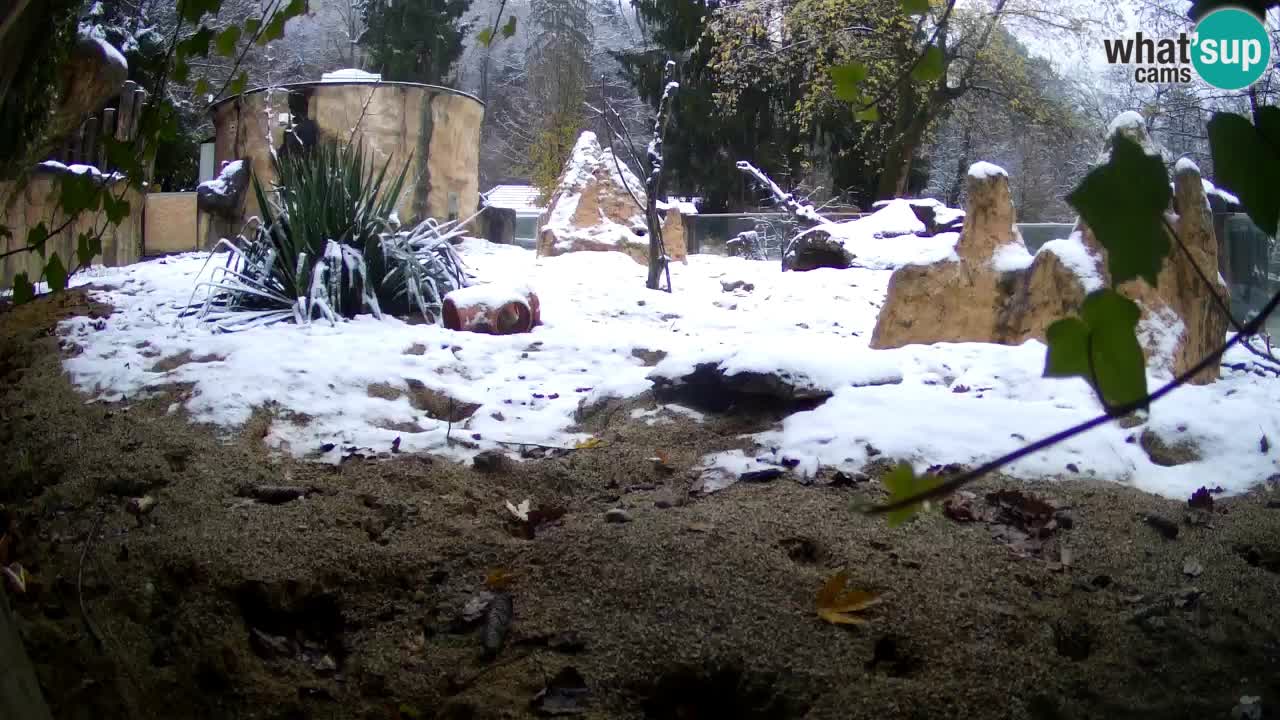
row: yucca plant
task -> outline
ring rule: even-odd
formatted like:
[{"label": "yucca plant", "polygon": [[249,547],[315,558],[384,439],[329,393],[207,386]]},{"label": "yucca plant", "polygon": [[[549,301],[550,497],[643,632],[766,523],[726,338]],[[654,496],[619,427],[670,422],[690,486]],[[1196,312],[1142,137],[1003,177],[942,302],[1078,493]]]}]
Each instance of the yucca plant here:
[{"label": "yucca plant", "polygon": [[362,147],[325,142],[303,153],[273,159],[278,179],[278,203],[273,203],[255,175],[252,185],[262,213],[250,238],[218,244],[232,250],[224,267],[215,268],[214,278],[196,285],[208,291],[203,303],[189,311],[228,330],[291,319],[303,325],[318,317],[333,321],[363,313],[404,315],[417,311],[430,321],[438,317],[444,294],[467,283],[461,262],[448,241],[462,233],[466,221],[440,224],[431,219],[408,231],[401,230],[393,212],[407,175],[408,163],[388,182],[390,159],[378,169],[368,162]]}]

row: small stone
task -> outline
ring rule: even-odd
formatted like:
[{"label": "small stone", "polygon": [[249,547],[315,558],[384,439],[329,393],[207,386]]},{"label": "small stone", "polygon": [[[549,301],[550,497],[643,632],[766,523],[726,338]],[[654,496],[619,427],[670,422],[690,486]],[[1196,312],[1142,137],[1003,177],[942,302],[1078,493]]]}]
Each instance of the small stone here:
[{"label": "small stone", "polygon": [[503,452],[496,450],[487,450],[479,453],[473,458],[473,466],[478,472],[487,473],[496,473],[506,468],[508,464],[508,460]]},{"label": "small stone", "polygon": [[1264,717],[1261,697],[1257,696],[1242,696],[1236,706],[1232,709],[1231,714],[1232,720],[1260,720]]},{"label": "small stone", "polygon": [[1168,540],[1172,540],[1176,539],[1179,533],[1179,527],[1176,523],[1158,515],[1148,515],[1143,519],[1147,524],[1155,529]]},{"label": "small stone", "polygon": [[631,522],[632,518],[626,510],[619,508],[614,508],[609,510],[605,514],[605,518],[606,522],[619,524]]},{"label": "small stone", "polygon": [[1080,470],[1079,467],[1074,463],[1068,463],[1065,468],[1070,472],[1079,474]]},{"label": "small stone", "polygon": [[668,509],[674,506],[671,501],[665,500],[657,500],[654,504],[656,508],[661,509]]},{"label": "small stone", "polygon": [[1194,558],[1188,557],[1184,561],[1182,572],[1189,577],[1197,577],[1201,575],[1204,569],[1202,564]]},{"label": "small stone", "polygon": [[329,655],[325,654],[316,660],[313,667],[318,674],[325,675],[333,674],[337,669],[336,661]]}]

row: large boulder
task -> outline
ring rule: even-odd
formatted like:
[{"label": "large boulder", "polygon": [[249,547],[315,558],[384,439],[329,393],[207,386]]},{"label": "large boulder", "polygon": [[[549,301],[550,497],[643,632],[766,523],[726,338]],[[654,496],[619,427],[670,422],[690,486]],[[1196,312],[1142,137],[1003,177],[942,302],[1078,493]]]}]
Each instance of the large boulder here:
[{"label": "large boulder", "polygon": [[936,201],[895,199],[877,203],[875,213],[851,221],[819,224],[799,234],[788,243],[782,258],[783,270],[806,271],[821,268],[843,269],[867,265],[859,260],[859,253],[879,247],[898,238],[933,237],[928,223],[921,219],[922,214],[932,219],[934,230],[938,229],[937,218],[941,217],[952,223],[964,214],[947,208]]},{"label": "large boulder", "polygon": [[1030,264],[1031,258],[1016,228],[1008,177],[1004,170],[987,163],[979,163],[970,168],[967,180],[968,203],[963,228],[953,256],[934,263],[906,265],[894,272],[870,345],[876,348],[897,347],[914,343],[984,341],[1000,341],[1017,332],[1016,321],[1010,316],[1009,305],[1017,273]]},{"label": "large boulder", "polygon": [[116,48],[102,39],[83,34],[79,38],[62,70],[62,91],[60,104],[50,120],[49,135],[55,138],[63,137],[79,127],[84,121],[86,116],[99,110],[105,102],[117,94],[128,79],[129,68],[126,59]]},{"label": "large boulder", "polygon": [[[1087,294],[1108,285],[1107,254],[1086,223],[1080,220],[1069,238],[1047,242],[1032,259],[1013,225],[1014,213],[1005,172],[984,163],[972,167],[968,181],[969,205],[955,257],[934,263],[902,267],[894,273],[872,338],[871,347],[890,348],[916,343],[951,342],[988,342],[1019,344],[1028,339],[1044,339],[1048,326],[1060,318],[1077,314]],[[1229,290],[1218,276],[1218,249],[1206,187],[1195,164],[1183,159],[1176,165],[1173,206],[1167,216],[1186,252],[1170,252],[1154,288],[1141,278],[1122,284],[1119,291],[1139,304],[1142,314],[1137,333],[1151,368],[1176,375],[1188,370],[1223,341],[1228,322],[1204,288],[1199,271],[1212,278],[1214,292],[1229,303]],[[1100,161],[1105,163],[1117,137],[1130,138],[1150,153],[1159,154],[1138,114],[1126,112],[1114,121]],[[1217,364],[1197,375],[1192,382],[1208,384],[1220,376]]]},{"label": "large boulder", "polygon": [[537,246],[538,256],[551,256],[580,251],[620,251],[645,265],[648,261],[649,241],[645,218],[646,197],[643,184],[623,163],[617,161],[610,150],[601,148],[595,133],[587,131],[579,137],[542,220]]}]

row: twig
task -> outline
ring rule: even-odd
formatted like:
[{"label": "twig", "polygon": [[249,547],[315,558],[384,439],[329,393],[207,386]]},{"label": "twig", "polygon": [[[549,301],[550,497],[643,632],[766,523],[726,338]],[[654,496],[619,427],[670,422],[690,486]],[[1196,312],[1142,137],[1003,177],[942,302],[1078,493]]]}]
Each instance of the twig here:
[{"label": "twig", "polygon": [[1280,292],[1277,292],[1260,313],[1242,327],[1242,332],[1237,333],[1226,343],[1207,355],[1193,367],[1142,399],[1112,409],[1111,413],[1106,413],[1044,438],[998,458],[929,489],[904,499],[869,508],[867,512],[871,514],[882,514],[910,507],[922,502],[945,496],[993,471],[1101,425],[1116,417],[1128,414],[1158,400],[1191,380],[1220,359],[1228,350],[1241,342],[1244,337],[1255,333],[1264,324],[1266,319],[1280,304]]},{"label": "twig", "polygon": [[362,107],[361,113],[352,129],[346,144],[350,145],[354,142],[356,134],[366,118],[369,106],[378,88],[382,84],[379,80],[370,91],[369,95]]},{"label": "twig", "polygon": [[665,140],[675,96],[679,89],[679,84],[674,81],[675,62],[668,60],[664,70],[664,87],[653,128],[653,138],[648,146],[647,157],[651,169],[648,176],[646,188],[648,194],[646,216],[650,234],[649,269],[646,285],[649,289],[658,289],[663,269],[666,268],[667,284],[666,292],[672,292],[668,259],[657,214],[657,199],[661,192],[661,184],[664,167],[664,153]]},{"label": "twig", "polygon": [[799,203],[792,193],[784,192],[779,185],[757,168],[747,161],[738,161],[736,165],[737,169],[753,177],[773,195],[775,202],[783,207],[809,226],[829,223],[830,221],[814,209],[812,205]]},{"label": "twig", "polygon": [[87,628],[97,648],[101,651],[104,645],[101,635],[91,617],[85,604],[83,590],[83,578],[85,562],[88,554],[95,543],[106,513],[104,508],[99,513],[90,533],[86,540],[81,552],[78,565],[76,586],[79,606]]}]

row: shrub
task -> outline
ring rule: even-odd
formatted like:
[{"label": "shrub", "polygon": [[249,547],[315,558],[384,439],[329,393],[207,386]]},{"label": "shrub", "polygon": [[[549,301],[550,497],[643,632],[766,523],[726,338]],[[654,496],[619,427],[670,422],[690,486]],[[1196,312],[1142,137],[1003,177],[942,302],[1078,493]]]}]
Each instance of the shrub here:
[{"label": "shrub", "polygon": [[287,157],[272,156],[277,175],[277,203],[273,203],[255,175],[252,185],[263,215],[252,224],[252,236],[218,243],[230,251],[226,263],[195,288],[207,291],[204,301],[188,311],[226,331],[290,320],[304,325],[319,317],[333,322],[363,313],[405,315],[417,312],[430,322],[439,318],[444,294],[466,285],[466,275],[448,240],[461,235],[465,220],[440,224],[431,218],[410,230],[401,230],[394,209],[404,185],[408,163],[388,182],[389,159],[379,170],[369,163],[362,147],[329,142]]}]

